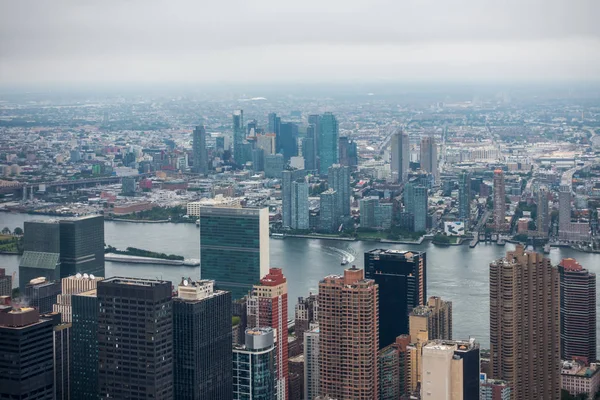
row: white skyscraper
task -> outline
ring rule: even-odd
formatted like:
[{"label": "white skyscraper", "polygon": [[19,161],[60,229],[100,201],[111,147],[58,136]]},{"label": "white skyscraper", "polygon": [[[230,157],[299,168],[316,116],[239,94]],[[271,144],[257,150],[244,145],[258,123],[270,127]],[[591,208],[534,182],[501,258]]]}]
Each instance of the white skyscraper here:
[{"label": "white skyscraper", "polygon": [[319,327],[304,333],[304,358],[305,362],[304,369],[304,400],[313,400],[317,398],[319,394]]},{"label": "white skyscraper", "polygon": [[291,204],[291,228],[298,230],[309,230],[309,206],[308,197],[309,193],[308,184],[305,179],[300,179],[292,183]]}]

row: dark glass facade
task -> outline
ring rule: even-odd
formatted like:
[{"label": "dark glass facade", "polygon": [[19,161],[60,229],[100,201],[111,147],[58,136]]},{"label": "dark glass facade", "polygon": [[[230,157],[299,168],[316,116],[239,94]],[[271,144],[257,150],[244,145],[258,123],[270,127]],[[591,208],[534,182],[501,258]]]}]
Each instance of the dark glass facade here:
[{"label": "dark glass facade", "polygon": [[[7,310],[1,310],[8,315],[0,316],[0,399],[21,399],[54,400],[54,388],[53,325],[51,321],[39,318],[39,313],[35,310],[27,311],[28,316],[9,316]],[[22,323],[15,320],[23,318]]]},{"label": "dark glass facade", "polygon": [[71,379],[70,390],[72,399],[98,399],[98,301],[95,290],[90,291],[71,296],[72,308],[71,350],[73,355],[71,365]]},{"label": "dark glass facade", "polygon": [[245,339],[245,346],[236,346],[233,350],[233,400],[276,400],[276,358],[273,333],[272,328],[255,328],[246,330]]},{"label": "dark glass facade", "polygon": [[114,277],[98,282],[97,293],[99,306],[98,323],[98,393],[100,399],[126,399],[137,400],[147,399],[168,400],[173,399],[173,355],[171,282],[136,278]]},{"label": "dark glass facade", "polygon": [[48,281],[44,281],[40,283],[27,284],[25,288],[25,296],[29,301],[31,306],[37,309],[41,314],[53,312],[53,306],[57,301],[57,297],[61,292],[61,285],[59,281],[50,282]]},{"label": "dark glass facade", "polygon": [[454,353],[454,359],[462,359],[463,363],[463,372],[462,376],[463,380],[463,399],[479,399],[480,369],[480,353],[479,344],[473,340],[467,342],[457,341],[457,349]]},{"label": "dark glass facade", "polygon": [[232,400],[232,330],[231,326],[232,308],[231,293],[223,291],[217,291],[205,298],[194,300],[188,300],[176,297],[173,301],[173,341],[174,363],[174,398],[182,400]]},{"label": "dark glass facade", "polygon": [[330,167],[334,164],[338,164],[338,138],[339,132],[338,121],[332,113],[328,112],[321,116],[318,129],[319,129],[318,149],[319,157],[319,172],[321,176],[326,176]]},{"label": "dark glass facade", "polygon": [[277,149],[283,154],[286,161],[293,157],[298,155],[298,127],[296,124],[287,122],[289,123],[280,123],[280,142],[281,148]]},{"label": "dark glass facade", "polygon": [[377,249],[364,253],[365,278],[374,280],[379,286],[379,348],[381,349],[395,342],[397,336],[409,334],[409,314],[416,306],[425,304],[426,294],[426,253],[394,250]]},{"label": "dark glass facade", "polygon": [[53,325],[53,336],[54,372],[55,400],[66,400],[70,399],[70,379],[71,375],[70,370],[72,356],[70,342],[70,336],[72,327],[71,323],[63,323],[61,320],[61,314],[55,312],[42,315],[42,318],[51,320]]},{"label": "dark glass facade", "polygon": [[60,226],[57,220],[51,220],[47,221],[24,221],[24,251],[28,251],[52,253],[60,253]]},{"label": "dark glass facade", "polygon": [[60,221],[60,248],[61,270],[61,277],[65,277],[81,273],[93,274],[97,276],[105,276],[104,271],[104,216],[87,216],[83,217]]},{"label": "dark glass facade", "polygon": [[216,289],[230,291],[233,299],[239,299],[250,292],[254,284],[259,282],[262,276],[267,275],[269,260],[268,216],[267,209],[244,209],[209,207],[202,207],[200,214],[200,244],[201,278],[216,281]]},{"label": "dark glass facade", "polygon": [[196,127],[193,132],[193,145],[192,143],[193,151],[193,172],[197,173],[206,174],[208,171],[208,165],[206,145],[206,134],[205,127],[202,125]]}]

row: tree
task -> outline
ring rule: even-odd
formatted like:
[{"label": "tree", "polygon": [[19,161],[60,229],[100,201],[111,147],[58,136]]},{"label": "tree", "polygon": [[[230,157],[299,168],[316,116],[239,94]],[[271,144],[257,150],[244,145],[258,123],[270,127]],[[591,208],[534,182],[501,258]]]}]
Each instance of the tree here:
[{"label": "tree", "polygon": [[9,235],[11,234],[11,230],[7,227],[4,227],[1,232],[4,235]]},{"label": "tree", "polygon": [[23,235],[23,231],[22,228],[18,227],[16,227],[13,231],[14,235],[21,236]]}]

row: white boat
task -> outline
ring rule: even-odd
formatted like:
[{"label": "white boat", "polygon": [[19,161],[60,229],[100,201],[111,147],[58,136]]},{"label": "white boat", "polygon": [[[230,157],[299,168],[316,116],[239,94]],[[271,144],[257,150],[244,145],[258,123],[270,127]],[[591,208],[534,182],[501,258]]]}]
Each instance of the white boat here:
[{"label": "white boat", "polygon": [[343,257],[341,263],[341,265],[347,265],[349,263],[347,259],[348,258]]},{"label": "white boat", "polygon": [[277,239],[283,239],[285,238],[284,234],[280,233],[272,233],[271,236],[272,238]]},{"label": "white boat", "polygon": [[549,254],[551,249],[551,247],[549,243],[548,243],[544,245],[543,251],[545,254]]},{"label": "white boat", "polygon": [[197,227],[198,226],[199,228],[200,224],[200,219],[197,219],[195,223]]}]

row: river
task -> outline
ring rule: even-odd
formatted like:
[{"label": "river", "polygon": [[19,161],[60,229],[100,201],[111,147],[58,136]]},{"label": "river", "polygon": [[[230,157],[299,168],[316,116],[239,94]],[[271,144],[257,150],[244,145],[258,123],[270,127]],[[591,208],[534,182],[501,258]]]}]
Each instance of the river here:
[{"label": "river", "polygon": [[[352,264],[363,267],[363,253],[378,247],[427,251],[427,296],[436,295],[453,302],[453,335],[455,339],[476,338],[485,348],[489,347],[489,281],[488,268],[490,262],[503,256],[505,252],[514,248],[510,243],[503,247],[492,244],[480,244],[472,250],[466,245],[460,246],[438,247],[428,242],[418,245],[402,245],[371,242],[356,242],[310,239],[288,238],[270,240],[270,266],[283,268],[288,284],[290,318],[292,318],[297,297],[317,291],[319,280],[330,274],[341,274],[344,268],[340,263],[343,252],[350,252],[356,256]],[[186,258],[199,258],[199,230],[194,224],[149,224],[106,221],[105,226],[105,243],[120,248],[131,246],[155,251],[182,255]],[[126,276],[167,279],[177,284],[182,277],[198,278],[200,274],[199,267],[148,265],[106,262],[106,276]],[[600,276],[600,254],[581,253],[567,248],[553,248],[549,256],[555,264],[565,257],[575,258],[586,268]],[[23,221],[44,218],[32,215],[0,213],[0,229],[6,226],[13,230],[16,226],[23,227]],[[18,270],[19,256],[0,255],[0,267],[5,267],[8,274]],[[597,307],[600,316],[600,295]]]}]

